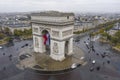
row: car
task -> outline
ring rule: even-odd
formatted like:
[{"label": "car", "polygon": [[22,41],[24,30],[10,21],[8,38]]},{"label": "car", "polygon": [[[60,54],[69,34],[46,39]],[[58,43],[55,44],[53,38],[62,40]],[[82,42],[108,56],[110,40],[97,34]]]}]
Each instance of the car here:
[{"label": "car", "polygon": [[0,46],[0,50],[1,49],[4,47]]},{"label": "car", "polygon": [[81,64],[73,63],[71,66],[72,69],[76,68],[80,66],[81,66]]},{"label": "car", "polygon": [[79,42],[80,40],[79,39],[75,39],[75,42]]},{"label": "car", "polygon": [[23,60],[27,58],[31,57],[31,55],[29,54],[23,54],[18,57],[20,58],[18,59]]},{"label": "car", "polygon": [[77,67],[77,64],[75,63],[73,63],[71,67],[73,69]]},{"label": "car", "polygon": [[82,60],[86,57],[82,57],[80,59]]},{"label": "car", "polygon": [[89,45],[88,41],[87,43],[86,41],[86,45]]},{"label": "car", "polygon": [[26,54],[27,57],[31,57],[31,55],[30,54]]},{"label": "car", "polygon": [[26,46],[28,46],[27,42],[25,45]]}]

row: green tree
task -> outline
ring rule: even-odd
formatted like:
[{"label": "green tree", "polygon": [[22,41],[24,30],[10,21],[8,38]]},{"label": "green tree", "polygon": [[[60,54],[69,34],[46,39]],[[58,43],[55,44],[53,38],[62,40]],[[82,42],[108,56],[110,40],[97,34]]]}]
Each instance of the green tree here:
[{"label": "green tree", "polygon": [[0,33],[0,39],[3,39],[5,36],[3,33]]},{"label": "green tree", "polygon": [[8,42],[9,41],[12,39],[10,37],[6,37],[4,40]]},{"label": "green tree", "polygon": [[113,29],[114,24],[112,24],[108,25],[105,29],[105,31],[107,31],[111,29],[112,27]]},{"label": "green tree", "polygon": [[23,35],[23,31],[21,30],[19,30],[15,29],[14,31],[14,35],[19,37]]},{"label": "green tree", "polygon": [[103,28],[99,30],[99,33],[104,33],[104,28]]},{"label": "green tree", "polygon": [[111,42],[116,45],[118,42],[118,38],[114,36],[112,37],[111,38]]},{"label": "green tree", "polygon": [[11,32],[9,28],[7,26],[4,30],[5,34],[10,35],[11,35]]}]

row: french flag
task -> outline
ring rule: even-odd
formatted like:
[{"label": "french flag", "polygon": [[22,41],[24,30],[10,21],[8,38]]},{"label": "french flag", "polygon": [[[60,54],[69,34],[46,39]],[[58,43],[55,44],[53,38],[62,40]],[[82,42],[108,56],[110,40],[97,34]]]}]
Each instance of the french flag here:
[{"label": "french flag", "polygon": [[47,34],[43,35],[44,43],[44,45],[50,45],[50,36],[48,32]]}]

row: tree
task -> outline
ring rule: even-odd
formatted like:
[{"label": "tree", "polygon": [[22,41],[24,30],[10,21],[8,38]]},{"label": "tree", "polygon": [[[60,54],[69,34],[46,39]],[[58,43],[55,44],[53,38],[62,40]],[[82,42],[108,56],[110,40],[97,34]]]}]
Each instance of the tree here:
[{"label": "tree", "polygon": [[28,29],[24,29],[24,31],[15,29],[14,31],[14,35],[19,37],[26,36],[31,36],[32,34],[32,29],[26,30]]},{"label": "tree", "polygon": [[10,29],[7,27],[4,29],[5,34],[10,35],[11,33]]},{"label": "tree", "polygon": [[118,37],[120,40],[120,31],[117,31],[114,36]]},{"label": "tree", "polygon": [[116,32],[114,36],[112,36],[110,41],[114,44],[116,45],[120,44],[120,31],[119,31],[117,32]]},{"label": "tree", "polygon": [[99,33],[104,33],[104,28],[103,28],[99,30]]},{"label": "tree", "polygon": [[112,38],[111,36],[111,42],[116,45],[118,42],[118,41],[117,37],[113,36]]},{"label": "tree", "polygon": [[108,25],[105,29],[105,31],[107,31],[111,29],[112,27],[113,29],[114,24],[110,24],[112,25]]},{"label": "tree", "polygon": [[0,33],[0,39],[4,38],[6,36],[2,33]]},{"label": "tree", "polygon": [[4,40],[8,42],[9,41],[13,39],[9,37],[8,37],[7,36]]},{"label": "tree", "polygon": [[14,31],[14,35],[20,37],[18,36],[22,36],[23,32],[24,31],[20,30],[15,29]]}]

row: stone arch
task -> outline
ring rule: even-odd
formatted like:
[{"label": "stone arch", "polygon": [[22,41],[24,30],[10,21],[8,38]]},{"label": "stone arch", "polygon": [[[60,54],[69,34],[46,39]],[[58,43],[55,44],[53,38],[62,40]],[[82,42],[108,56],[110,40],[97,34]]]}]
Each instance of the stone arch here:
[{"label": "stone arch", "polygon": [[52,29],[48,28],[39,27],[40,33],[42,36],[42,32],[45,30],[48,31],[51,36],[51,30]]}]

